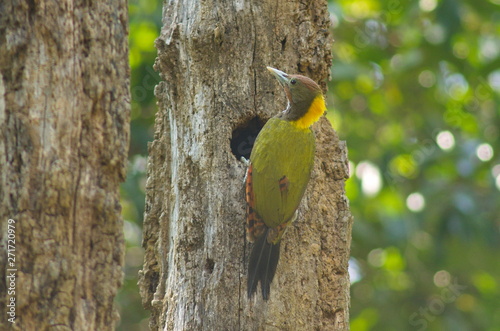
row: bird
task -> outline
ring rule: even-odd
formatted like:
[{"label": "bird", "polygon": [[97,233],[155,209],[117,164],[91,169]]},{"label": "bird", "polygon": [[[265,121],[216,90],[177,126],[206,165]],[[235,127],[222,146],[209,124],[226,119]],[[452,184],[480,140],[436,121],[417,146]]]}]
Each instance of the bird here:
[{"label": "bird", "polygon": [[247,285],[247,296],[250,300],[257,291],[258,283],[261,284],[262,297],[266,302],[270,296],[270,286],[275,274],[279,259],[281,239],[286,229],[297,217],[297,211],[309,181],[314,162],[315,146],[315,136],[311,127],[326,111],[325,100],[321,89],[315,81],[302,75],[289,74],[271,67],[266,67],[283,87],[288,103],[286,109],[269,119],[258,134],[251,152],[245,179],[246,209],[247,213],[246,224],[246,237],[249,242],[254,243],[249,257]]}]

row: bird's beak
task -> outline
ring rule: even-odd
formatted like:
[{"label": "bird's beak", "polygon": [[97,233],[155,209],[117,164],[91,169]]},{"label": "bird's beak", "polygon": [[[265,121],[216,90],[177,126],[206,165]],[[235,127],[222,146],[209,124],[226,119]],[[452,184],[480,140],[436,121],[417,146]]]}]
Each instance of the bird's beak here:
[{"label": "bird's beak", "polygon": [[289,75],[277,69],[271,67],[267,67],[267,68],[277,79],[282,85],[287,85],[289,81]]}]

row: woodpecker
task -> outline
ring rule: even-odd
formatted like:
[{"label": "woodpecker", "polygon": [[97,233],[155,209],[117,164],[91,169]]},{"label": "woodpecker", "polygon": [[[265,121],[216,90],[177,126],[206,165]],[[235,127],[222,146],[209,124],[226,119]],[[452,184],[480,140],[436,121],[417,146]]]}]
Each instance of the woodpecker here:
[{"label": "woodpecker", "polygon": [[273,68],[267,67],[283,87],[288,103],[286,109],[270,119],[264,126],[256,138],[250,157],[246,180],[247,224],[247,240],[254,243],[249,259],[247,289],[248,299],[254,295],[260,281],[263,299],[268,301],[270,293],[270,285],[274,277],[279,259],[280,241],[287,226],[295,220],[297,210],[308,184],[314,161],[315,145],[315,137],[311,127],[322,116],[326,109],[324,97],[321,88],[310,78],[300,75],[292,75]]}]

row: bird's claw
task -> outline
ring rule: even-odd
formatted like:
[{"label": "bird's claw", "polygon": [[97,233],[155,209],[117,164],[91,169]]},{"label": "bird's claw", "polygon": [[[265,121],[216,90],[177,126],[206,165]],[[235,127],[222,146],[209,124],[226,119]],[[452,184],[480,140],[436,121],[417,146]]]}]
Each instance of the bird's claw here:
[{"label": "bird's claw", "polygon": [[247,159],[243,156],[241,156],[240,159],[240,161],[246,165],[247,166],[251,165],[250,164],[250,163],[249,159]]}]

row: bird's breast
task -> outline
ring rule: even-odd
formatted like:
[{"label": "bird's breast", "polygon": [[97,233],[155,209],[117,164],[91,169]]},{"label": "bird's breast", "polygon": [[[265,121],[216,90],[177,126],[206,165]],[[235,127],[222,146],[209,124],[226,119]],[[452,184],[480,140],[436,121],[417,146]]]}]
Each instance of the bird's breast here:
[{"label": "bird's breast", "polygon": [[287,221],[291,218],[300,203],[308,182],[314,161],[315,140],[313,132],[308,128],[304,129],[300,128],[288,121],[275,117],[268,121],[257,137],[250,158],[253,169],[252,182],[255,199],[255,209],[269,227],[274,227]]}]

